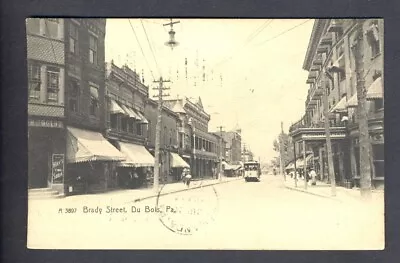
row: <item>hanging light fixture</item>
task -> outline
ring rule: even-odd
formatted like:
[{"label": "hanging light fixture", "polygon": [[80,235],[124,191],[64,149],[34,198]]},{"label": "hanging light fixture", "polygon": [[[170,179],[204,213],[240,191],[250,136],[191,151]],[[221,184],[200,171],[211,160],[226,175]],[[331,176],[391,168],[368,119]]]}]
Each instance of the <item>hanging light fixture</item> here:
[{"label": "hanging light fixture", "polygon": [[170,23],[164,24],[164,26],[170,25],[169,26],[171,27],[169,33],[169,41],[165,42],[165,45],[171,47],[171,49],[179,45],[179,41],[178,43],[175,39],[175,33],[176,33],[173,29],[173,24],[181,23],[179,21],[173,22],[172,23],[172,19],[170,19]]}]

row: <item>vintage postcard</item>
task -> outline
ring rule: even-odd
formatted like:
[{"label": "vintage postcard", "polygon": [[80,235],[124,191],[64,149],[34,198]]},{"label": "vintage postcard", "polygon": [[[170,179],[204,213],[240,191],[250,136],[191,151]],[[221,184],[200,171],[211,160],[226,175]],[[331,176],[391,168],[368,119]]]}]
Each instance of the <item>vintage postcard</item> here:
[{"label": "vintage postcard", "polygon": [[384,223],[384,124],[383,19],[174,19],[26,18],[28,117],[28,216],[27,247],[31,249],[108,249],[287,250],[378,250],[385,248]]}]

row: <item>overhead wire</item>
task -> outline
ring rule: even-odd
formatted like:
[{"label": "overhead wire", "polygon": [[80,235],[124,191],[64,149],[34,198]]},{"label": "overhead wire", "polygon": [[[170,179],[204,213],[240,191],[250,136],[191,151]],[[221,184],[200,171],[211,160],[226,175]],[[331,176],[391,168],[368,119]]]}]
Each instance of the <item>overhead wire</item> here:
[{"label": "overhead wire", "polygon": [[142,47],[138,38],[135,30],[129,18],[128,21],[134,34],[141,51],[142,54],[145,60],[149,70],[150,70],[150,72],[153,78],[153,81],[157,80],[156,79],[154,76],[153,71],[152,71],[147,59],[145,55]]},{"label": "overhead wire", "polygon": [[154,60],[158,71],[161,76],[161,71],[156,58],[153,48],[148,37],[148,35],[145,27],[142,20],[140,20],[141,22],[142,27],[145,33],[146,38],[152,54]]}]

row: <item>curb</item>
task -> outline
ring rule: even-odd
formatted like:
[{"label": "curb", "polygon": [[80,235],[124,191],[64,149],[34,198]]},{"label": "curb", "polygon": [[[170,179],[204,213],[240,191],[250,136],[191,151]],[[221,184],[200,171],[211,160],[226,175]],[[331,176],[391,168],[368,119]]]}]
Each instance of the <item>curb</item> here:
[{"label": "curb", "polygon": [[141,202],[141,201],[157,197],[158,196],[163,196],[176,193],[187,191],[200,188],[212,186],[214,185],[227,183],[239,180],[243,178],[238,178],[236,179],[227,181],[219,182],[219,181],[217,182],[204,185],[201,185],[194,187],[182,189],[170,191],[171,192],[167,192],[160,194],[155,194],[148,196],[140,198],[138,198],[132,201],[131,201],[127,203],[136,202]]},{"label": "curb", "polygon": [[303,189],[287,186],[285,185],[284,187],[291,190],[305,193],[311,195],[317,196],[323,198],[329,199],[339,202],[343,202],[339,200],[332,196],[329,196],[315,193],[307,191]]}]

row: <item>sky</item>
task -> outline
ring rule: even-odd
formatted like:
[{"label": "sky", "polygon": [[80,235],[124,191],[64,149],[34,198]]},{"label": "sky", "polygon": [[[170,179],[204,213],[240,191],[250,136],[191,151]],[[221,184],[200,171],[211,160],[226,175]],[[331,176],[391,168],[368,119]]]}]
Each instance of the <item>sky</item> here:
[{"label": "sky", "polygon": [[169,38],[170,26],[163,26],[171,21],[167,19],[107,19],[106,34],[106,62],[113,60],[118,67],[126,64],[142,75],[152,97],[157,92],[153,89],[157,84],[152,81],[162,78],[171,81],[164,84],[171,89],[165,92],[170,95],[168,99],[186,96],[194,101],[200,96],[206,112],[211,115],[208,131],[216,131],[218,126],[223,126],[227,132],[238,126],[242,129],[242,141],[263,163],[278,155],[273,150],[273,141],[279,134],[282,120],[285,133],[287,133],[290,125],[303,116],[308,87],[306,81],[308,74],[302,67],[314,20],[310,19],[172,19],[180,22],[173,25],[178,46],[172,49],[164,44]]}]

